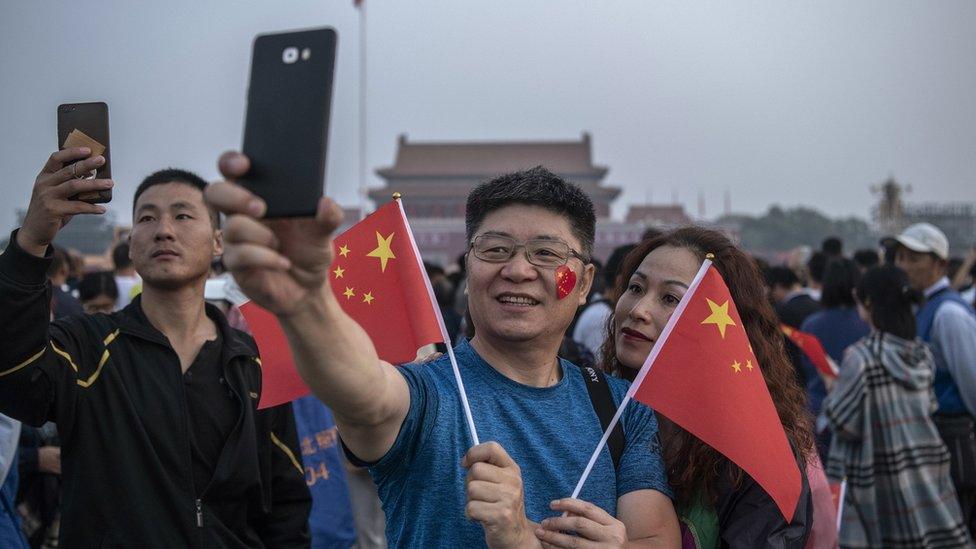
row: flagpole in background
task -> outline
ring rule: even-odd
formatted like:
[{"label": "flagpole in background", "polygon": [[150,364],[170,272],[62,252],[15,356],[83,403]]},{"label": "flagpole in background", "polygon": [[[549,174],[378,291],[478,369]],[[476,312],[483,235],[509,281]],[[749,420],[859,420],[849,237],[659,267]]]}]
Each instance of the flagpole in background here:
[{"label": "flagpole in background", "polygon": [[611,433],[617,424],[622,413],[638,388],[667,340],[681,315],[712,263],[709,259],[705,259],[702,265],[682,299],[669,319],[661,335],[656,342],[636,377],[618,407],[616,412],[600,440],[570,497],[578,498],[583,486],[608,439]]},{"label": "flagpole in background", "polygon": [[367,76],[367,44],[366,3],[362,0],[354,0],[354,6],[359,10],[359,58],[360,64],[359,75],[360,79],[359,86],[359,214],[359,220],[365,219],[367,206],[366,159],[367,150],[366,121],[367,117],[366,102]]},{"label": "flagpole in background", "polygon": [[419,269],[423,275],[424,282],[443,338],[452,367],[469,430],[474,445],[480,444],[461,376],[460,371],[453,350],[453,343],[450,338],[425,267],[402,204],[400,192],[395,192],[392,197],[399,207],[402,219],[407,231]]},{"label": "flagpole in background", "polygon": [[844,501],[847,489],[847,478],[845,475],[840,484],[836,507],[837,512],[836,529],[839,536],[842,524]]}]

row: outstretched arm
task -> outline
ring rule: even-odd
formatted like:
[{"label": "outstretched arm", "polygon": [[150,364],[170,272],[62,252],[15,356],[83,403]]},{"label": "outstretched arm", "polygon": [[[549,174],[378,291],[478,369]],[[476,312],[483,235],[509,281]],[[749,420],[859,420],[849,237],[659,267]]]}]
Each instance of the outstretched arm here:
[{"label": "outstretched arm", "polygon": [[[224,261],[245,294],[258,304],[276,315],[288,339],[297,370],[316,396],[333,410],[338,428],[346,446],[363,461],[377,461],[392,447],[409,407],[409,391],[405,381],[392,365],[380,360],[370,339],[363,329],[343,311],[328,287],[327,274],[333,257],[332,234],[342,221],[341,209],[330,199],[324,198],[319,202],[315,218],[262,219],[266,209],[263,200],[231,181],[210,185],[206,194],[207,200],[228,217],[224,232]],[[227,153],[220,160],[221,172],[230,180],[245,174],[249,167],[249,160],[241,154]]]}]

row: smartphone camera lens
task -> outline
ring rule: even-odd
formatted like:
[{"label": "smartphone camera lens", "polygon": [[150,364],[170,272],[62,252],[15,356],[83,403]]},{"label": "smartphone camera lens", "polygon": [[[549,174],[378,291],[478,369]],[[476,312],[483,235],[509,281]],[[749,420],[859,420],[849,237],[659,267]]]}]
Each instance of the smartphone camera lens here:
[{"label": "smartphone camera lens", "polygon": [[298,48],[294,47],[288,47],[283,50],[282,55],[282,61],[286,64],[293,64],[298,60],[299,54]]}]

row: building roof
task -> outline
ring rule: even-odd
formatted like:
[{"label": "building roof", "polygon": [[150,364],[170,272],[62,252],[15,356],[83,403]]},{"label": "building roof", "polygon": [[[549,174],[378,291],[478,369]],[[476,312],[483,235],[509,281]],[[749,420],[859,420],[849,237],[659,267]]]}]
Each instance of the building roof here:
[{"label": "building roof", "polygon": [[685,225],[690,224],[692,221],[681,205],[662,205],[647,204],[643,205],[632,205],[629,210],[626,216],[626,222],[631,223],[639,223],[658,224],[674,226]]},{"label": "building roof", "polygon": [[405,135],[400,135],[395,164],[391,167],[378,169],[377,174],[384,178],[407,177],[489,177],[542,165],[554,173],[564,176],[584,176],[602,178],[608,171],[606,167],[592,165],[590,135],[584,132],[580,141],[474,142],[408,142]]}]

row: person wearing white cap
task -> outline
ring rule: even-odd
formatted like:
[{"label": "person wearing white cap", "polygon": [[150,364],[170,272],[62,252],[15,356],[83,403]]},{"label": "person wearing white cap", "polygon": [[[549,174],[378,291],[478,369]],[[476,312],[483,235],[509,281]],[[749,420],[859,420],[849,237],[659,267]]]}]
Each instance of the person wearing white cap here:
[{"label": "person wearing white cap", "polygon": [[973,425],[976,414],[976,312],[951,288],[946,272],[949,249],[948,240],[941,230],[929,223],[917,223],[907,228],[893,239],[896,246],[895,264],[907,273],[910,286],[925,293],[926,303],[917,313],[917,333],[930,347],[935,358],[936,370],[934,385],[938,406],[934,419],[952,458],[951,472],[965,520],[972,534],[976,536],[976,430]]}]

